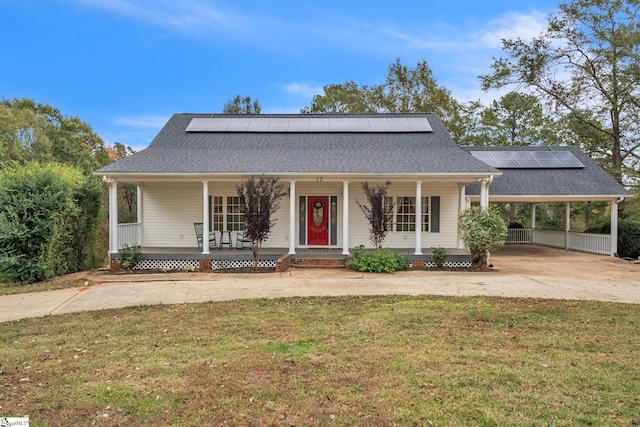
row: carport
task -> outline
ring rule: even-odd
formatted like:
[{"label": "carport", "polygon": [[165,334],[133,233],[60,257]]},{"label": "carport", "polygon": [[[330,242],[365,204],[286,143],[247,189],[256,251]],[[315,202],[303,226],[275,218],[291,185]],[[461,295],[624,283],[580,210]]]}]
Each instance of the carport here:
[{"label": "carport", "polygon": [[[577,147],[571,146],[539,146],[513,147],[464,147],[463,149],[475,157],[500,170],[503,174],[492,181],[488,189],[490,203],[531,203],[531,228],[509,229],[507,244],[536,244],[572,250],[608,255],[613,255],[617,253],[618,205],[625,197],[630,197],[630,193],[595,162]],[[570,228],[570,203],[604,201],[609,203],[611,231],[610,235],[572,232]],[[536,228],[536,203],[565,203],[565,231],[540,230]],[[467,204],[481,201],[481,184],[472,184],[465,187],[465,199]]]}]

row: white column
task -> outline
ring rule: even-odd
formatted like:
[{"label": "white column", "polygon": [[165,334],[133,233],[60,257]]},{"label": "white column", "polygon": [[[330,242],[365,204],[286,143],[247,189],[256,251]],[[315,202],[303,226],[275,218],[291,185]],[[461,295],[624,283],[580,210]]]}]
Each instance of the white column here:
[{"label": "white column", "polygon": [[[465,187],[464,183],[458,183],[459,189],[459,215],[465,210],[467,209],[467,203],[466,199],[465,194],[466,187]],[[458,240],[457,246],[459,249],[464,248],[464,244],[461,238],[461,233],[459,229],[457,230]],[[457,225],[457,220],[456,223]]]},{"label": "white column", "polygon": [[143,191],[141,185],[137,185],[137,221],[138,223],[142,223],[143,219]]},{"label": "white column", "polygon": [[566,202],[565,207],[565,250],[569,250],[569,243],[570,221],[570,202]]},{"label": "white column", "polygon": [[113,180],[109,180],[109,221],[110,253],[116,253],[119,251],[118,232],[118,208],[117,185],[117,181]]},{"label": "white column", "polygon": [[343,231],[342,229],[343,237],[343,255],[350,255],[349,248],[349,181],[343,181]]},{"label": "white column", "polygon": [[487,208],[488,205],[487,200],[487,181],[488,180],[484,179],[481,181],[480,200],[480,205],[483,210]]},{"label": "white column", "polygon": [[143,247],[143,224],[142,226],[143,218],[143,189],[141,185],[137,185],[137,223],[139,224],[138,229],[140,234],[138,237],[138,243]]},{"label": "white column", "polygon": [[417,180],[416,185],[416,213],[415,236],[415,250],[414,255],[422,255],[422,244],[421,240],[422,232],[421,228],[422,218],[422,182]]},{"label": "white column", "polygon": [[535,240],[536,226],[536,204],[534,203],[532,204],[531,215],[531,229],[530,244],[534,244]]},{"label": "white column", "polygon": [[614,257],[617,252],[618,226],[618,202],[619,201],[615,200],[611,202],[611,216],[610,225],[611,229],[610,233],[611,243],[611,251],[610,255]]},{"label": "white column", "polygon": [[288,254],[295,255],[295,233],[297,222],[297,216],[295,215],[296,201],[296,181],[290,181],[290,185],[289,196],[290,200],[289,213],[289,250]]},{"label": "white column", "polygon": [[209,232],[210,228],[209,221],[209,207],[208,198],[209,194],[208,181],[203,181],[203,188],[202,199],[203,203],[202,210],[203,235],[202,240],[203,240],[202,245],[203,249],[201,254],[209,254]]},{"label": "white column", "polygon": [[536,227],[536,204],[532,204],[531,215],[531,228],[533,231]]}]

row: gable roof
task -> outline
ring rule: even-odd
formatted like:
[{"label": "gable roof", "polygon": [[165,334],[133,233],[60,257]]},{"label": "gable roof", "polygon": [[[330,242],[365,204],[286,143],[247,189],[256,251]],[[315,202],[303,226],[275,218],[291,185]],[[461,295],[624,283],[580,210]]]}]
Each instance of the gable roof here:
[{"label": "gable roof", "polygon": [[436,114],[332,114],[312,115],[290,114],[254,115],[198,114],[174,114],[146,149],[98,170],[96,174],[281,174],[309,173],[340,174],[500,174],[496,169],[462,151],[454,142]]},{"label": "gable roof", "polygon": [[[490,188],[490,199],[497,200],[536,198],[579,199],[583,196],[592,200],[594,196],[608,198],[629,197],[630,193],[593,160],[576,146],[556,146],[484,147],[460,147],[473,157],[474,153],[482,153],[476,156],[487,160],[488,158],[501,159],[494,163],[503,174],[495,179]],[[514,156],[525,160],[525,166],[519,168],[516,163],[509,164],[509,153],[519,153],[524,155]],[[466,195],[471,196],[480,196],[480,184],[466,185]],[[539,165],[531,164],[527,159],[535,158],[552,158],[553,162],[544,160]],[[526,155],[526,153],[565,153],[561,155]],[[490,153],[499,153],[492,157]]]}]

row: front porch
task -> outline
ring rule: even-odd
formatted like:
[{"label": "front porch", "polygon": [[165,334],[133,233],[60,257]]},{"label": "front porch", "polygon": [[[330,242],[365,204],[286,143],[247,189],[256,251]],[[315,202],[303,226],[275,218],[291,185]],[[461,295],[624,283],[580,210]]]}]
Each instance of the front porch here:
[{"label": "front porch", "polygon": [[[249,267],[253,265],[253,261],[251,249],[231,249],[227,248],[217,249],[211,249],[209,254],[203,254],[199,248],[141,247],[142,259],[134,269],[139,270],[199,270],[210,262],[212,270]],[[312,259],[319,260],[344,260],[348,257],[343,254],[341,248],[299,248],[295,254],[291,254],[291,261]],[[260,254],[259,267],[268,267],[275,268],[279,260],[289,256],[287,248],[262,248]],[[415,248],[395,249],[408,259],[413,267],[424,265],[428,267],[433,265],[430,260],[432,255],[432,250],[424,248],[422,255],[415,255]],[[468,267],[470,263],[470,256],[468,250],[464,249],[451,248],[446,250],[449,254],[445,265],[449,267]],[[112,254],[112,261],[119,259],[119,254]]]}]

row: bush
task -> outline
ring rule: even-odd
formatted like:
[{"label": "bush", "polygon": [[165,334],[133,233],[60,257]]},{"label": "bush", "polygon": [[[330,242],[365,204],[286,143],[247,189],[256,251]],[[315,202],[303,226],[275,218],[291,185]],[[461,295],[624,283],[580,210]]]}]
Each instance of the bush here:
[{"label": "bush", "polygon": [[[637,259],[640,255],[640,222],[630,220],[622,219],[618,221],[618,232],[617,253],[619,257]],[[611,227],[609,222],[601,225],[588,228],[583,232],[587,233],[606,234],[611,234]]]},{"label": "bush", "polygon": [[96,258],[95,254],[96,232],[100,210],[101,190],[99,181],[94,177],[74,168],[57,164],[27,164],[10,163],[2,165],[0,172],[0,273],[10,280],[29,283],[44,280],[54,276],[95,267]]},{"label": "bush", "polygon": [[351,257],[346,262],[347,265],[353,267],[355,270],[363,272],[382,272],[391,273],[399,271],[408,269],[409,261],[403,256],[397,252],[387,248],[382,248],[369,252],[364,250],[364,246],[361,245],[353,249]]},{"label": "bush", "polygon": [[618,225],[618,255],[621,257],[626,257],[636,259],[640,256],[640,222],[629,220],[619,220]]},{"label": "bush", "polygon": [[449,255],[446,249],[441,247],[433,247],[432,252],[431,261],[434,263],[436,268],[441,269],[443,268]]},{"label": "bush", "polygon": [[475,206],[459,214],[459,227],[462,233],[462,239],[471,252],[471,267],[474,268],[480,267],[483,259],[488,252],[499,246],[504,244],[507,234],[507,227],[499,212],[492,208],[483,209],[479,206]]},{"label": "bush", "polygon": [[124,245],[124,247],[120,249],[119,253],[120,257],[120,263],[123,269],[133,269],[140,261],[142,257],[141,250],[141,246],[137,245],[132,246]]}]

